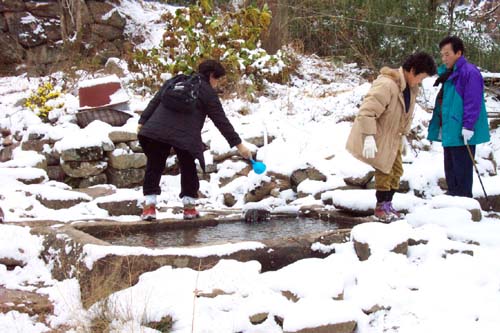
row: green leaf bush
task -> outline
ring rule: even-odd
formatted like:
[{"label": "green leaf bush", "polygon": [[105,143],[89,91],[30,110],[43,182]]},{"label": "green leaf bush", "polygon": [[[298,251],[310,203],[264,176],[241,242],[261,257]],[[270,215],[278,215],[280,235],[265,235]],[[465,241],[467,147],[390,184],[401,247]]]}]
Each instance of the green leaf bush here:
[{"label": "green leaf bush", "polygon": [[221,61],[227,72],[225,87],[234,92],[244,92],[250,99],[255,92],[260,90],[266,80],[272,82],[288,82],[290,71],[291,55],[281,50],[273,55],[268,54],[261,46],[261,37],[265,35],[271,22],[271,13],[266,4],[260,9],[254,6],[249,6],[234,12],[223,12],[214,8],[212,0],[202,0],[195,5],[177,8],[175,14],[167,13],[161,18],[165,23],[165,31],[160,47],[147,50],[136,50],[129,62],[129,67],[132,71],[143,74],[137,75],[136,84],[156,89],[163,83],[163,73],[174,75],[181,73],[189,74],[194,71],[202,60],[209,59],[215,59]]}]

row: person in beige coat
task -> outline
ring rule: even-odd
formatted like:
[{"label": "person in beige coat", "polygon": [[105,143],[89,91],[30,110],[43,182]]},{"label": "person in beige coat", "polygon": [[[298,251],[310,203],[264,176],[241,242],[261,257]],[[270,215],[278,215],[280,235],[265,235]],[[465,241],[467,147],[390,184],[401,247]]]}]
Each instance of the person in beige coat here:
[{"label": "person in beige coat", "polygon": [[345,148],[356,158],[370,165],[375,168],[375,183],[377,203],[375,209],[375,216],[385,223],[399,218],[400,214],[392,207],[392,199],[395,192],[399,187],[400,178],[403,174],[402,159],[403,149],[406,149],[406,136],[410,130],[413,116],[416,97],[419,91],[418,85],[428,76],[436,75],[436,65],[433,59],[428,53],[420,52],[408,56],[400,69],[384,67],[380,70],[380,74],[374,82],[364,99],[353,125]]}]

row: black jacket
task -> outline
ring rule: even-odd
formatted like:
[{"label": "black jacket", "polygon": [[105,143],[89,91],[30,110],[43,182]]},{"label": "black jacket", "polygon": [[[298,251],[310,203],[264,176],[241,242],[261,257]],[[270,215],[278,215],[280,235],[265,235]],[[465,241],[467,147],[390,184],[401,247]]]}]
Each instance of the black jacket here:
[{"label": "black jacket", "polygon": [[195,112],[184,112],[171,110],[161,100],[162,92],[166,88],[168,81],[164,83],[160,90],[155,95],[142,114],[138,123],[143,125],[139,135],[171,145],[180,149],[187,150],[196,158],[200,161],[200,165],[204,169],[205,165],[203,155],[204,146],[201,137],[201,132],[207,116],[212,120],[217,128],[225,138],[231,147],[241,143],[241,140],[226,116],[216,92],[211,86],[207,78],[201,75],[202,78]]}]

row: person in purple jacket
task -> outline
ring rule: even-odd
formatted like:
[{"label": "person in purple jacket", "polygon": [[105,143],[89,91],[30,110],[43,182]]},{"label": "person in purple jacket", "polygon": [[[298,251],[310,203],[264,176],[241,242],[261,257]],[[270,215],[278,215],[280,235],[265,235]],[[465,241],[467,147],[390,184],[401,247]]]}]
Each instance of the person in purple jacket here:
[{"label": "person in purple jacket", "polygon": [[434,85],[443,84],[437,96],[433,113],[428,132],[428,140],[433,141],[442,141],[444,153],[444,169],[448,190],[447,194],[457,196],[472,197],[473,171],[473,161],[476,145],[490,140],[490,136],[484,98],[484,82],[480,72],[476,66],[468,62],[464,56],[465,50],[463,41],[455,36],[448,36],[439,43],[440,52],[443,63],[438,69],[439,76]]}]

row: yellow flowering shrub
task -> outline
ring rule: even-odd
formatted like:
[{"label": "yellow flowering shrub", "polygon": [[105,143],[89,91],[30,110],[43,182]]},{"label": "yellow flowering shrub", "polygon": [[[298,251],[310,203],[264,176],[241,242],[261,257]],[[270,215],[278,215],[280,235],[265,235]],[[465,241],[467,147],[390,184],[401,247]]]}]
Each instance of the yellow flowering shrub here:
[{"label": "yellow flowering shrub", "polygon": [[38,87],[27,99],[23,105],[35,112],[37,116],[41,118],[43,122],[49,122],[49,113],[55,108],[61,108],[64,106],[64,102],[54,106],[48,101],[54,100],[61,96],[61,90],[56,90],[51,82],[45,82]]}]

